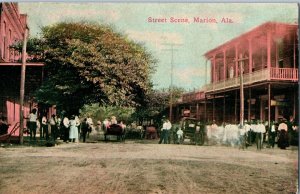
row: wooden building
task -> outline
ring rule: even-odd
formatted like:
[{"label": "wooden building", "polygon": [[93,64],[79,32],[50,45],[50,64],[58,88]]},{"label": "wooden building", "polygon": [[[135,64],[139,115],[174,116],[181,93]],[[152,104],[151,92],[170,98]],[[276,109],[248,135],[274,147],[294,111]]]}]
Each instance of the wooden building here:
[{"label": "wooden building", "polygon": [[[5,118],[12,128],[16,123],[20,121],[20,89],[21,67],[21,53],[9,47],[18,41],[23,41],[25,30],[27,27],[27,14],[19,14],[18,3],[4,3],[0,3],[0,74],[0,116]],[[27,116],[32,108],[39,108],[37,103],[34,100],[34,91],[42,84],[44,63],[27,63],[26,66],[25,91],[24,98],[24,115]],[[50,108],[49,115],[55,110],[51,109]],[[18,136],[18,132],[14,135]]]},{"label": "wooden building", "polygon": [[[273,22],[267,22],[203,54],[207,60],[206,68],[210,68],[210,75],[206,76],[210,78],[210,83],[206,85],[198,91],[187,93],[183,95],[181,101],[177,106],[178,112],[189,111],[190,115],[202,120],[210,121],[215,120],[219,123],[225,122],[232,123],[239,123],[240,111],[240,78],[241,72],[243,72],[244,102],[244,118],[248,120],[276,121],[282,117],[289,119],[290,115],[297,119],[298,113],[298,47],[298,25]],[[240,72],[240,64],[244,68]]]}]

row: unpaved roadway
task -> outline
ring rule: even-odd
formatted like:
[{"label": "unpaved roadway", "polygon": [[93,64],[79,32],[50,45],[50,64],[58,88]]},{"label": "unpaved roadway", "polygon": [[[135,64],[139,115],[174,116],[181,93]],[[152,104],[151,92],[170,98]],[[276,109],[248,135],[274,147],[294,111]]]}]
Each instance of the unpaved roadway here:
[{"label": "unpaved roadway", "polygon": [[127,141],[123,143],[111,141],[107,143],[103,142],[91,143],[64,143],[54,147],[8,146],[0,147],[0,194],[21,193],[137,193],[187,193],[241,193],[245,194],[266,193],[297,193],[297,166],[298,152],[297,148],[291,148],[287,150],[273,149],[264,149],[258,152],[253,146],[244,151],[235,147],[213,146],[178,145],[171,144],[166,145],[151,141]]}]

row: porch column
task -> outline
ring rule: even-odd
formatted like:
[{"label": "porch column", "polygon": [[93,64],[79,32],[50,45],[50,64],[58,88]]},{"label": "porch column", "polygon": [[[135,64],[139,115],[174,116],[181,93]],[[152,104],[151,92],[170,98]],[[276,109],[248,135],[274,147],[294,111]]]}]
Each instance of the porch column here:
[{"label": "porch column", "polygon": [[204,117],[205,125],[207,122],[207,104],[206,103],[207,99],[205,94],[205,98],[204,111],[204,115],[205,119]]},{"label": "porch column", "polygon": [[239,67],[240,71],[240,123],[243,127],[244,125],[244,89],[243,78],[244,66],[244,62],[242,58],[243,58],[242,54],[240,54],[240,59],[239,63],[240,63]]},{"label": "porch column", "polygon": [[225,99],[225,95],[224,93],[223,104],[223,124],[226,120],[225,117],[226,113],[225,115],[226,111],[226,104]]},{"label": "porch column", "polygon": [[272,32],[268,31],[267,36],[267,68],[270,69],[271,67],[271,33]]},{"label": "porch column", "polygon": [[278,44],[279,43],[275,42],[275,65],[277,69],[278,67],[278,57],[279,59],[278,54]]},{"label": "porch column", "polygon": [[216,80],[216,71],[215,73],[216,69],[216,55],[214,55],[213,58],[213,76],[212,74],[213,78],[213,84]]},{"label": "porch column", "polygon": [[236,44],[235,47],[235,74],[236,76],[234,77],[238,77],[238,49]]},{"label": "porch column", "polygon": [[196,108],[196,118],[199,119],[199,103],[197,101]]},{"label": "porch column", "polygon": [[271,116],[271,85],[269,82],[268,87],[268,126],[270,126]]},{"label": "porch column", "polygon": [[252,52],[252,43],[250,38],[248,39],[249,47],[249,73],[252,73],[253,64],[252,57],[253,53]]},{"label": "porch column", "polygon": [[180,109],[179,104],[176,109],[176,118],[174,119],[179,120],[180,118]]},{"label": "porch column", "polygon": [[295,120],[296,118],[295,119],[296,116],[296,91],[297,93],[296,87],[298,86],[294,86],[293,93],[293,116]]},{"label": "porch column", "polygon": [[[296,33],[294,33],[294,37],[293,50],[293,61],[294,59],[293,63],[293,67],[295,70],[296,66]],[[294,76],[295,78],[295,75]]]},{"label": "porch column", "polygon": [[249,88],[249,96],[248,109],[248,123],[251,119],[251,88]]},{"label": "porch column", "polygon": [[213,95],[213,116],[212,120],[215,120],[215,95]]},{"label": "porch column", "polygon": [[206,59],[205,66],[205,86],[207,83],[207,63],[208,59]]},{"label": "porch column", "polygon": [[235,92],[235,106],[234,104],[235,110],[235,121],[234,119],[236,125],[237,120],[237,89]]},{"label": "porch column", "polygon": [[223,50],[223,68],[224,66],[223,73],[223,80],[226,80],[226,74],[227,76],[226,72],[227,74],[226,61],[226,50]]}]

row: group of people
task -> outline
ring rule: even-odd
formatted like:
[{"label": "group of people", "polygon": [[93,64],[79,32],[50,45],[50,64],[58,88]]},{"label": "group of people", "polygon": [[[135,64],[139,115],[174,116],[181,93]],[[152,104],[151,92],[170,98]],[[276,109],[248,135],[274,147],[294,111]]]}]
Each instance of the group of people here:
[{"label": "group of people", "polygon": [[297,139],[298,141],[298,127],[296,122],[295,121],[293,116],[290,116],[289,120],[284,119],[284,118],[279,121],[279,123],[275,122],[273,122],[271,123],[271,127],[268,133],[269,133],[270,139],[269,137],[270,144],[273,148],[277,137],[278,148],[285,149],[291,145],[295,144],[296,145],[298,144]]},{"label": "group of people", "polygon": [[[27,123],[27,127],[29,130],[30,136],[30,140],[36,140],[36,134],[38,130],[40,133],[40,137],[41,139],[46,137],[46,140],[49,140],[49,127],[47,123],[47,119],[45,115],[40,118],[38,118],[37,111],[37,109],[33,109],[26,119],[28,119]],[[51,136],[54,137],[57,131],[55,125],[55,129],[52,124],[50,129],[52,134]],[[54,115],[51,118],[51,120],[55,119],[54,118],[53,119]]]},{"label": "group of people", "polygon": [[89,114],[85,119],[81,119],[77,116],[73,115],[69,116],[66,115],[62,117],[62,119],[58,116],[53,114],[49,120],[46,116],[42,116],[42,118],[38,118],[36,109],[33,109],[28,116],[27,128],[29,129],[30,136],[30,140],[36,140],[36,134],[38,130],[40,133],[40,138],[47,140],[45,141],[51,140],[55,140],[59,137],[65,142],[79,142],[81,136],[84,143],[89,136],[89,134],[94,130],[100,132],[101,130],[105,131],[108,128],[113,124],[116,124],[120,126],[125,130],[126,126],[122,121],[118,122],[115,116],[113,116],[109,119],[110,118],[106,118],[101,124],[101,120],[97,121],[97,125],[95,127],[92,119]]},{"label": "group of people", "polygon": [[[115,123],[125,129],[126,125],[122,121],[118,122],[115,116],[105,119],[102,124],[101,121],[97,121],[97,126],[94,127],[92,118],[89,116],[80,121],[78,116],[73,115],[69,117],[65,116],[61,118],[58,116],[53,114],[48,120],[44,114],[40,119],[37,115],[37,110],[34,108],[28,116],[27,128],[29,129],[30,136],[30,140],[36,140],[36,134],[39,130],[41,139],[50,140],[55,140],[59,137],[65,142],[79,142],[81,136],[83,138],[83,142],[86,142],[86,139],[94,128],[98,131],[102,130],[104,131]],[[214,122],[206,127],[206,135],[207,140],[219,134],[217,132],[220,127],[222,128],[222,140],[224,143],[224,138],[226,135],[226,141],[230,139],[232,131],[237,132],[237,137],[238,141],[243,148],[255,140],[258,149],[262,149],[263,142],[268,142],[268,146],[274,148],[276,141],[281,149],[284,149],[292,144],[293,140],[298,132],[298,127],[292,115],[289,120],[281,119],[278,123],[273,121],[269,125],[263,122],[253,123],[254,122],[248,123],[246,120],[242,128],[240,125],[231,125],[217,126],[215,122]],[[183,140],[183,132],[180,126],[176,132],[172,131],[172,124],[167,118],[163,118],[163,122],[161,130],[159,144],[163,143],[166,144],[170,143],[170,136],[176,133],[177,143]],[[0,126],[7,126],[1,119]]]},{"label": "group of people", "polygon": [[[267,122],[264,124],[261,123],[257,125],[249,125],[249,127],[251,131],[255,136],[253,137],[252,135],[252,139],[255,139],[257,145],[257,149],[261,149],[262,147],[263,142],[267,142],[267,147],[270,147],[274,149],[276,141],[279,148],[284,149],[292,144],[293,144],[293,139],[298,137],[299,136],[295,134],[298,133],[298,128],[292,116],[291,115],[288,121],[284,118],[280,118],[278,122],[272,121],[271,122],[269,126]],[[249,134],[248,140],[251,144],[251,137]],[[247,127],[248,124],[244,125]]]},{"label": "group of people", "polygon": [[[103,121],[103,124],[104,130],[110,127],[110,125],[116,124],[117,125],[118,125],[123,129],[127,128],[126,127],[126,126],[123,122],[123,121],[118,122],[116,117],[114,116],[112,116],[111,119],[107,118]],[[99,121],[101,123],[99,120],[98,123],[99,125]]]},{"label": "group of people", "polygon": [[47,141],[51,140],[56,140],[60,135],[60,127],[61,121],[60,117],[53,114],[48,120],[46,115],[43,115],[43,116],[39,118],[37,114],[37,109],[33,109],[27,118],[27,128],[29,129],[30,139],[36,141],[36,135],[38,130],[40,134],[40,139],[44,139]]},{"label": "group of people", "polygon": [[283,118],[278,120],[280,122],[276,122],[272,121],[269,126],[267,122],[257,121],[253,121],[249,122],[245,121],[243,126],[239,125],[233,125],[227,124],[223,126],[217,126],[213,121],[213,124],[208,126],[207,135],[209,139],[212,135],[221,134],[223,141],[225,143],[224,139],[228,140],[233,134],[237,137],[231,139],[237,139],[240,147],[244,148],[248,145],[250,145],[255,142],[257,149],[259,150],[263,148],[263,143],[267,141],[267,147],[271,147],[274,148],[276,141],[279,148],[284,149],[293,143],[294,139],[297,139],[298,128],[292,116],[291,116],[289,121]]},{"label": "group of people", "polygon": [[93,122],[90,117],[86,118],[81,122],[78,116],[73,115],[69,117],[65,115],[62,120],[59,116],[54,114],[48,119],[45,114],[40,118],[38,118],[36,109],[33,109],[26,119],[28,119],[27,124],[27,128],[29,129],[30,139],[36,141],[36,134],[38,130],[40,134],[40,139],[44,139],[47,141],[51,140],[55,141],[58,137],[65,142],[79,142],[80,134],[82,134],[85,143],[86,135],[91,131],[93,126]]},{"label": "group of people", "polygon": [[[163,118],[163,124],[161,130],[159,144],[163,143],[165,144],[169,144],[170,142],[170,138],[169,138],[171,134],[170,135],[171,128],[172,130],[172,125],[169,119]],[[179,143],[183,141],[183,132],[181,128],[179,127],[176,132],[177,139],[177,143]]]},{"label": "group of people", "polygon": [[[266,142],[268,147],[274,148],[275,143],[277,142],[279,148],[284,149],[292,144],[296,144],[299,142],[295,142],[298,136],[298,128],[297,124],[292,116],[291,116],[289,120],[283,119],[279,119],[279,122],[271,122],[270,125],[266,122],[260,121],[253,121],[249,122],[245,121],[243,126],[239,125],[235,125],[225,124],[221,126],[216,125],[214,120],[211,125],[207,125],[205,131],[205,137],[206,141],[212,140],[215,136],[221,143],[227,143],[239,145],[243,149],[249,145],[255,142],[257,149],[259,150],[263,148],[263,143]],[[161,130],[159,144],[163,143],[166,144],[170,143],[170,138],[169,138],[171,131],[174,133],[171,122],[167,119],[163,117],[163,124]],[[183,139],[183,132],[180,126],[175,133],[177,137],[177,142]]]}]

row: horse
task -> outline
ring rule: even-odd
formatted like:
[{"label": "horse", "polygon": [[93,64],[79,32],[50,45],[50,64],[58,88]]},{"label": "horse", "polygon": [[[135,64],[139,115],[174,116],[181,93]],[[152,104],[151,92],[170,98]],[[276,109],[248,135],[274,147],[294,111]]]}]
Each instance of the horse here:
[{"label": "horse", "polygon": [[105,126],[104,137],[106,142],[107,140],[107,135],[113,135],[117,136],[117,139],[123,141],[125,141],[125,129],[120,126],[121,125],[116,124],[112,124],[110,125],[106,127]]}]

